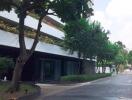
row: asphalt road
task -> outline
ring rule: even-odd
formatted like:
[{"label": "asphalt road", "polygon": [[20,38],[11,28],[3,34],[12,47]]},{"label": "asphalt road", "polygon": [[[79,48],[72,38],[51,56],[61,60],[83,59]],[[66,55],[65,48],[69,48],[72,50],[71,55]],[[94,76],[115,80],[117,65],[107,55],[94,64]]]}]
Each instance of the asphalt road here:
[{"label": "asphalt road", "polygon": [[110,78],[103,79],[95,81],[88,85],[86,85],[76,88],[65,91],[54,95],[48,96],[42,99],[45,100],[132,100],[132,74],[121,74],[119,75],[110,77]]}]

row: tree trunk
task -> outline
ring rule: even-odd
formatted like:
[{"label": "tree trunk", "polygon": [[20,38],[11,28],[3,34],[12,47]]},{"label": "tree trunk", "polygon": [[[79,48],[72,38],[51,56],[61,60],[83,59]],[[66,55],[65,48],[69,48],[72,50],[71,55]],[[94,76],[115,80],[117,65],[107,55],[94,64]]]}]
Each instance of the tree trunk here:
[{"label": "tree trunk", "polygon": [[16,61],[16,62],[13,74],[11,85],[9,89],[8,90],[8,91],[12,91],[12,92],[20,90],[19,89],[19,83],[21,76],[21,72],[22,74],[23,67],[26,61],[24,58],[24,56],[25,58],[27,54],[26,49],[26,47],[24,37],[24,31],[25,27],[24,29],[24,23],[26,16],[26,9],[23,8],[23,4],[20,8],[19,21],[19,28],[18,29],[19,33],[18,37],[19,35],[19,43],[20,49],[20,53]]},{"label": "tree trunk", "polygon": [[99,75],[101,72],[100,71],[102,70],[100,68],[102,67],[99,67]]},{"label": "tree trunk", "polygon": [[79,59],[79,74],[82,74],[82,68],[81,63],[81,59]]},{"label": "tree trunk", "polygon": [[102,73],[104,73],[104,70],[102,65]]},{"label": "tree trunk", "polygon": [[106,69],[107,68],[103,66],[102,69],[102,73],[105,73]]},{"label": "tree trunk", "polygon": [[104,73],[106,73],[106,67],[104,67]]},{"label": "tree trunk", "polygon": [[42,26],[41,25],[42,20],[44,16],[42,16],[40,17],[37,29],[35,38],[32,46],[30,50],[28,52],[26,49],[24,38],[24,22],[25,18],[21,16],[20,15],[19,28],[19,39],[20,51],[20,55],[17,60],[16,63],[15,68],[13,74],[11,85],[11,86],[8,91],[18,91],[19,89],[19,84],[21,77],[21,76],[23,69],[24,64],[26,63],[33,53],[37,45],[40,33],[40,30]]},{"label": "tree trunk", "polygon": [[103,61],[102,62],[102,73],[105,73],[105,65]]},{"label": "tree trunk", "polygon": [[118,75],[119,72],[119,68],[120,64],[116,66],[116,71]]},{"label": "tree trunk", "polygon": [[100,69],[99,62],[97,62],[97,68],[96,72],[100,74]]},{"label": "tree trunk", "polygon": [[23,67],[25,63],[27,60],[27,59],[21,56],[19,56],[16,62],[13,74],[11,85],[9,89],[9,91],[13,91],[12,92],[20,90],[19,89],[19,84],[21,77],[23,69]]},{"label": "tree trunk", "polygon": [[78,64],[79,70],[79,74],[82,74],[82,70],[81,59],[81,54],[79,49],[78,54],[79,61]]},{"label": "tree trunk", "polygon": [[82,73],[80,74],[86,74],[86,60],[84,58],[82,61]]}]

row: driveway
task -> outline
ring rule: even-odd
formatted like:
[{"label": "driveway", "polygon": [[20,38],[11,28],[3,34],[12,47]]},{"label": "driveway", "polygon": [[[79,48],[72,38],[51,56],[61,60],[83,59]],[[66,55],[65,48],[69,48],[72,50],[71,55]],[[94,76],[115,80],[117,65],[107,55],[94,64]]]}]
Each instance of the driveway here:
[{"label": "driveway", "polygon": [[[102,79],[88,83],[77,85],[68,86],[64,87],[62,86],[60,90],[59,92],[59,87],[58,90],[56,86],[56,88],[57,89],[53,90],[57,92],[50,95],[44,96],[39,100],[132,100],[132,74],[130,73],[123,73],[125,74],[116,75],[118,76],[113,76],[108,78]],[[53,87],[55,88],[54,85]]]}]

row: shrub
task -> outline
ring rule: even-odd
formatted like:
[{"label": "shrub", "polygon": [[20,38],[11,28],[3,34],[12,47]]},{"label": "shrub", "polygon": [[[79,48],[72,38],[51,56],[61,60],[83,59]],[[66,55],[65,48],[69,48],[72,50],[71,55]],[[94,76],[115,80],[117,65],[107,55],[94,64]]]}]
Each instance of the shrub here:
[{"label": "shrub", "polygon": [[5,77],[3,76],[8,76],[8,79],[11,79],[11,73],[9,73],[13,68],[14,67],[14,63],[12,58],[2,57],[0,57],[0,79],[3,79]]},{"label": "shrub", "polygon": [[12,58],[2,57],[0,57],[0,70],[8,69],[9,68],[13,68],[14,67],[14,63]]},{"label": "shrub", "polygon": [[97,79],[106,77],[111,76],[111,73],[106,73],[108,74],[102,74],[88,75],[70,75],[61,77],[61,81],[64,82],[80,82],[89,81],[96,80]]}]

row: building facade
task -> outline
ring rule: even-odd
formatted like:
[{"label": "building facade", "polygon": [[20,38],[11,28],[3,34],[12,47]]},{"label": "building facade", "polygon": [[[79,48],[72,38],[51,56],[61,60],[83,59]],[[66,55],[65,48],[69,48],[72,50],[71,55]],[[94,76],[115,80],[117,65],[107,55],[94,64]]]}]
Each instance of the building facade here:
[{"label": "building facade", "polygon": [[[43,82],[52,81],[56,81],[60,80],[61,76],[70,75],[81,74],[83,69],[83,68],[78,65],[80,65],[79,61],[80,62],[82,63],[82,59],[78,59],[78,56],[76,52],[72,53],[74,54],[69,54],[69,52],[64,50],[63,49],[62,47],[52,44],[45,43],[44,41],[39,41],[39,42],[34,53],[26,64],[25,63],[24,69],[22,73],[22,80],[26,81]],[[5,30],[3,30],[0,26],[0,55],[2,56],[6,56],[14,58],[14,62],[17,57],[19,53],[19,47],[18,38],[18,34],[14,34],[13,32],[9,32]],[[54,39],[63,41],[64,34],[63,31],[60,31],[62,30],[57,27],[64,24],[57,21],[53,18],[51,16],[47,16],[42,24],[41,34],[45,36],[47,36]],[[18,18],[14,11],[9,12],[3,11],[1,12],[0,13],[0,20],[6,21],[7,22],[11,24],[17,25],[18,23]],[[37,19],[30,17],[32,16],[27,16],[25,22],[25,26],[30,29],[36,30],[38,21]],[[95,60],[87,60],[87,64],[85,68],[86,69],[88,69],[82,72],[88,73],[89,72],[88,68],[92,67],[92,71],[94,74]],[[33,39],[29,37],[25,37],[26,45],[27,49],[30,49],[33,42]],[[10,79],[11,79],[12,70],[11,72],[7,74],[7,78]]]}]

